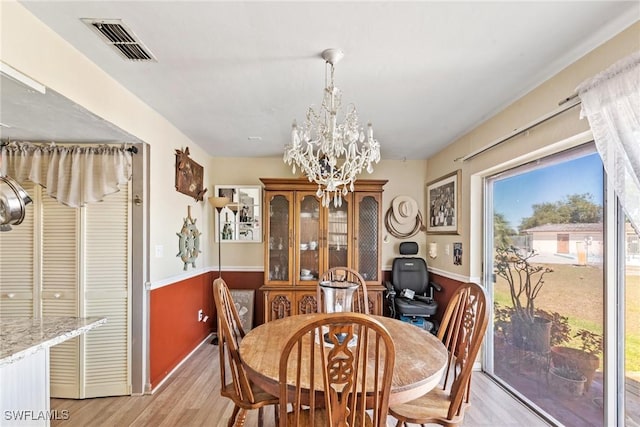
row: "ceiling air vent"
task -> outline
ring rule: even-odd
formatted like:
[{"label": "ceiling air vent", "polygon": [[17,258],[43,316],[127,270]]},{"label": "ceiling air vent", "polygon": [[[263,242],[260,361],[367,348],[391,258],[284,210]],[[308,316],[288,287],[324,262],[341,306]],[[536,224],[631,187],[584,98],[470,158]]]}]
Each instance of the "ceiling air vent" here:
[{"label": "ceiling air vent", "polygon": [[118,51],[123,56],[127,59],[134,61],[157,61],[146,47],[124,23],[119,19],[88,19],[86,18],[81,20],[99,34],[104,41]]}]

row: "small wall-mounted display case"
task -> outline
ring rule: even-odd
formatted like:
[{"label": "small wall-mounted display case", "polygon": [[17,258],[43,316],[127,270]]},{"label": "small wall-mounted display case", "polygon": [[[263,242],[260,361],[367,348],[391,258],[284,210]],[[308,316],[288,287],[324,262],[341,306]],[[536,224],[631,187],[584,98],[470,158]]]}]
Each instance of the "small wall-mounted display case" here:
[{"label": "small wall-mounted display case", "polygon": [[262,188],[258,186],[222,185],[217,185],[215,188],[215,195],[219,197],[228,197],[231,202],[220,211],[220,222],[216,216],[215,221],[216,226],[215,241],[230,242],[262,242]]}]

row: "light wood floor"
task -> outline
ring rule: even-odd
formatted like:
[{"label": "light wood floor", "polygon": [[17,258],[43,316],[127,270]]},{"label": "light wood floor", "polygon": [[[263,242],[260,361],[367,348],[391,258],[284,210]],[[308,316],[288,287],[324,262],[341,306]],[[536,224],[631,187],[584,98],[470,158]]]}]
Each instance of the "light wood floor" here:
[{"label": "light wood floor", "polygon": [[[206,341],[165,383],[160,390],[151,395],[100,398],[80,400],[51,399],[51,409],[60,414],[64,410],[68,411],[69,416],[68,420],[54,420],[50,425],[59,427],[112,426],[116,427],[135,426],[199,426],[226,427],[233,406],[229,400],[219,396],[220,381],[219,376],[218,347],[211,345]],[[485,374],[473,373],[471,407],[467,410],[463,425],[467,427],[484,426],[500,427],[505,426],[547,426],[547,424],[496,385]],[[267,408],[265,412],[265,427],[274,427],[273,409]],[[257,411],[252,411],[248,414],[246,426],[257,426]],[[395,426],[395,419],[389,417],[388,426]]]}]

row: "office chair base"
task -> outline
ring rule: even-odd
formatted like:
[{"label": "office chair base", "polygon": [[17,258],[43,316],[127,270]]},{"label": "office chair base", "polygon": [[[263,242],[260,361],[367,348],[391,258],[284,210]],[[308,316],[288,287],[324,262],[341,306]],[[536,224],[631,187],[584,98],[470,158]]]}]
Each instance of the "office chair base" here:
[{"label": "office chair base", "polygon": [[406,316],[400,315],[399,320],[410,323],[416,326],[429,332],[435,333],[436,328],[437,326],[435,322],[419,316]]}]

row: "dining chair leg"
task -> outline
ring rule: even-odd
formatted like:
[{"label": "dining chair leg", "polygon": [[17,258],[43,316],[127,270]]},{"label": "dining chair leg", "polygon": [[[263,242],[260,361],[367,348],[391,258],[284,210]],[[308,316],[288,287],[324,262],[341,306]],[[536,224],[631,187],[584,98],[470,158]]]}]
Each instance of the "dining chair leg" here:
[{"label": "dining chair leg", "polygon": [[258,427],[263,427],[263,407],[260,407],[258,410]]},{"label": "dining chair leg", "polygon": [[[236,419],[236,421],[233,427],[243,427],[245,424],[248,412],[248,410],[246,409],[240,409],[239,413]],[[259,426],[262,427],[261,423]]]},{"label": "dining chair leg", "polygon": [[236,405],[234,405],[234,408],[231,416],[228,423],[228,427],[234,427],[236,419],[237,416],[240,409],[240,407]]},{"label": "dining chair leg", "polygon": [[273,404],[274,411],[275,427],[279,426],[279,406],[280,405],[276,404],[274,406]]}]

